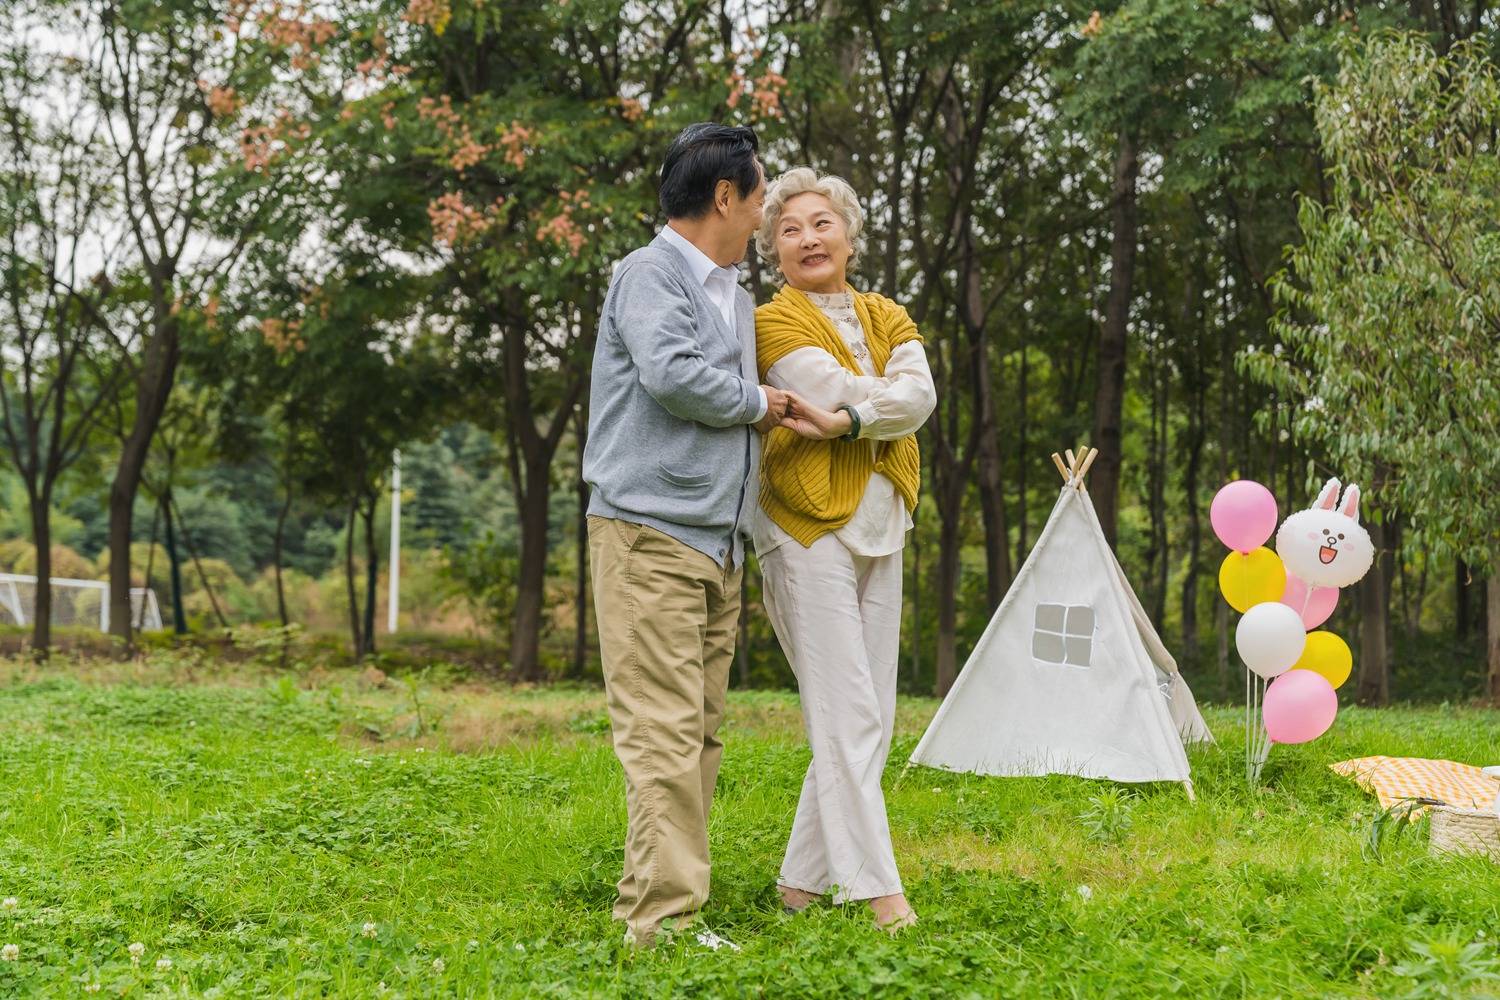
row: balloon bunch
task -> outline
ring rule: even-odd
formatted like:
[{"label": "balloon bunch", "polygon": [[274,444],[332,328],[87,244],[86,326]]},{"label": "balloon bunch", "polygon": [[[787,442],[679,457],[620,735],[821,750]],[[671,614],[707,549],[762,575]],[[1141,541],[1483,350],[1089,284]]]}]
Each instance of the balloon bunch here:
[{"label": "balloon bunch", "polygon": [[[1255,678],[1247,677],[1247,772],[1254,781],[1273,743],[1295,744],[1310,741],[1327,732],[1337,713],[1336,689],[1350,677],[1353,656],[1346,642],[1332,632],[1319,629],[1336,607],[1339,589],[1360,580],[1373,562],[1374,550],[1368,533],[1358,522],[1359,488],[1351,483],[1340,502],[1340,481],[1330,478],[1312,507],[1289,515],[1278,530],[1276,498],[1260,483],[1244,480],[1229,483],[1218,492],[1211,505],[1210,518],[1216,536],[1232,550],[1219,568],[1220,589],[1227,602],[1242,615],[1235,632],[1236,650]],[[1261,688],[1266,682],[1260,727],[1253,724]],[[1275,530],[1277,551],[1264,547]]]}]

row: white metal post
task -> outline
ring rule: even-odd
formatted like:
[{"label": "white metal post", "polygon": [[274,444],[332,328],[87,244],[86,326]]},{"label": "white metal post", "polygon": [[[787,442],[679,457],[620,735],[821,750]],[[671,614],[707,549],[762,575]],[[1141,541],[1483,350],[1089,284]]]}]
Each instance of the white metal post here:
[{"label": "white metal post", "polygon": [[399,597],[400,548],[401,481],[400,474],[400,452],[398,448],[393,451],[392,466],[392,485],[390,531],[389,583],[388,606],[388,633],[395,633],[397,628]]}]

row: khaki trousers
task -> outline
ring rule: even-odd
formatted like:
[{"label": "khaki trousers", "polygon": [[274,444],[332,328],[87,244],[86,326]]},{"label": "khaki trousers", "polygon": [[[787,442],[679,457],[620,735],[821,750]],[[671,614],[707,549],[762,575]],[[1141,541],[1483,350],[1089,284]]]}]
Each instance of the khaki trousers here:
[{"label": "khaki trousers", "polygon": [[724,714],[726,689],[737,637],[742,570],[717,565],[711,558],[651,527],[593,516],[588,519],[593,590],[614,747],[625,773],[628,828],[614,917],[625,922],[638,946],[651,946],[663,919],[695,913],[708,900],[710,868],[707,822],[723,748],[716,735]]}]

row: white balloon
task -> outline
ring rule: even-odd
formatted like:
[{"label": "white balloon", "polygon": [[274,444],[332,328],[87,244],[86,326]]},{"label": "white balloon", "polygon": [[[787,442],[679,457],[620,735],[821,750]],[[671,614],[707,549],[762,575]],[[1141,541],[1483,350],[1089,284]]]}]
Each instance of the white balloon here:
[{"label": "white balloon", "polygon": [[1268,680],[1285,672],[1295,664],[1303,652],[1306,641],[1305,625],[1297,611],[1276,601],[1258,604],[1250,608],[1241,618],[1236,629],[1236,648],[1242,660],[1253,671]]}]

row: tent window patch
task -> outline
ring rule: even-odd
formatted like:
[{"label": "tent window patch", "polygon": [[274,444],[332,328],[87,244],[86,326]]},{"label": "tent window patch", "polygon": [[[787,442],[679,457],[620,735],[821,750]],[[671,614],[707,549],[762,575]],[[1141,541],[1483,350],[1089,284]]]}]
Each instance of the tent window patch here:
[{"label": "tent window patch", "polygon": [[1084,667],[1090,666],[1092,643],[1095,621],[1094,610],[1088,606],[1071,606],[1038,603],[1035,610],[1032,652],[1035,658],[1044,662]]}]

